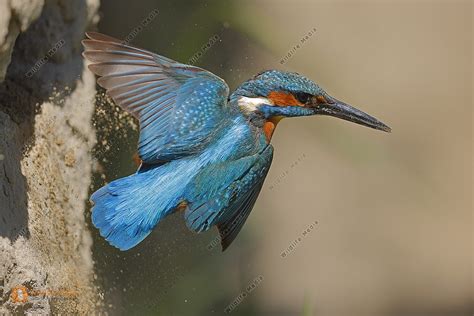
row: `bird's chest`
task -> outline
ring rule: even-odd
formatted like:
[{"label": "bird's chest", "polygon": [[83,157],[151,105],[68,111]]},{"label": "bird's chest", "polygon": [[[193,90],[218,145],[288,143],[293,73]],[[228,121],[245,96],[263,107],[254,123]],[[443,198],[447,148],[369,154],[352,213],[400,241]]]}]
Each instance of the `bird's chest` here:
[{"label": "bird's chest", "polygon": [[238,119],[223,127],[218,136],[205,154],[205,159],[210,162],[215,163],[235,160],[247,156],[253,155],[261,151],[266,145],[261,129],[257,129],[250,125],[245,121]]}]

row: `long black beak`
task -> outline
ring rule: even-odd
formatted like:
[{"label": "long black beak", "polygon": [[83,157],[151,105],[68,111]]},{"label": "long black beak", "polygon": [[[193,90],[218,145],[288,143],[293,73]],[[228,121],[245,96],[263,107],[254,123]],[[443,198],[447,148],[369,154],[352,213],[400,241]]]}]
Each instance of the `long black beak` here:
[{"label": "long black beak", "polygon": [[312,104],[312,106],[315,110],[317,114],[333,116],[338,118],[379,130],[387,132],[391,132],[391,128],[386,125],[375,118],[345,103],[336,99],[332,98],[326,103],[317,103],[316,97],[314,100],[315,104]]}]

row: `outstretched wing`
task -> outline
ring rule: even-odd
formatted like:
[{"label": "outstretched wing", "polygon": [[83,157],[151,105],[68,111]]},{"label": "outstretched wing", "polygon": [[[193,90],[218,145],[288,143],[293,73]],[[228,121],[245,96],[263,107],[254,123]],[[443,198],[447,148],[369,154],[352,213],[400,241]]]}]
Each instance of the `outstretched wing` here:
[{"label": "outstretched wing", "polygon": [[223,119],[228,109],[226,105],[229,92],[228,86],[222,79],[207,71],[200,68],[179,63],[165,57],[134,47],[119,40],[99,33],[86,33],[88,39],[82,41],[85,48],[83,55],[92,62],[89,66],[90,70],[99,76],[98,84],[105,88],[109,96],[124,109],[138,118],[140,123],[139,152],[140,158],[147,164],[163,161],[168,161],[199,152],[207,145],[219,124],[223,124]]},{"label": "outstretched wing", "polygon": [[[193,195],[201,197],[189,204],[185,214],[186,223],[189,228],[198,232],[208,230],[211,226],[216,225],[219,231],[223,251],[230,245],[242,228],[252,209],[260,192],[272,161],[273,153],[273,147],[269,144],[264,151],[258,154],[246,157],[230,162],[210,165],[195,178],[193,188],[197,188]],[[199,188],[207,188],[202,193]]]}]

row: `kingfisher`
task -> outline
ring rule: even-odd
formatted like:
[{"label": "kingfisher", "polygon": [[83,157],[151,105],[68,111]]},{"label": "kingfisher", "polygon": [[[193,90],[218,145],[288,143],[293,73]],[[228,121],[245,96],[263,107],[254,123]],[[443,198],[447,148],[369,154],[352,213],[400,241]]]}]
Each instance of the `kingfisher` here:
[{"label": "kingfisher", "polygon": [[141,163],[136,173],[110,182],[91,195],[92,211],[92,222],[108,242],[121,250],[128,250],[142,241],[164,217],[174,212],[182,211],[188,229],[197,232],[202,232],[216,226],[220,236],[222,251],[228,248],[242,228],[256,201],[270,167],[273,155],[272,136],[277,125],[283,118],[319,115],[328,115],[386,132],[392,131],[389,127],[375,118],[329,95],[313,81],[297,73],[278,70],[263,71],[243,83],[231,94],[224,80],[210,72],[198,67],[184,64],[162,56],[101,33],[88,32],[82,42],[84,47],[83,56],[90,62],[88,68],[99,77],[97,81],[115,103],[138,119],[140,127],[138,150]]}]

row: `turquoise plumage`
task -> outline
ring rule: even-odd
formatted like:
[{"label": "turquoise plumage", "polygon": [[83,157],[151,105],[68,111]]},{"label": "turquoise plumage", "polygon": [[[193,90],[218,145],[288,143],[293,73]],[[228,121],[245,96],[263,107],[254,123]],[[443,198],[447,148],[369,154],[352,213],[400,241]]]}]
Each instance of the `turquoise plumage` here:
[{"label": "turquoise plumage", "polygon": [[286,117],[321,114],[335,116],[374,128],[389,131],[388,127],[374,118],[331,97],[312,81],[298,74],[274,70],[261,73],[243,84],[230,97],[228,85],[220,78],[200,68],[179,63],[165,57],[131,46],[116,39],[99,33],[87,33],[88,38],[82,42],[85,48],[84,56],[91,61],[89,69],[99,76],[98,82],[118,105],[139,119],[140,133],[138,151],[142,164],[135,174],[116,180],[101,188],[92,195],[92,222],[108,242],[122,250],[130,249],[144,239],[164,216],[178,210],[183,210],[187,226],[197,232],[205,231],[214,226],[219,229],[223,251],[229,246],[241,229],[255,203],[271,164],[274,151],[270,141],[274,129],[281,118]]}]

